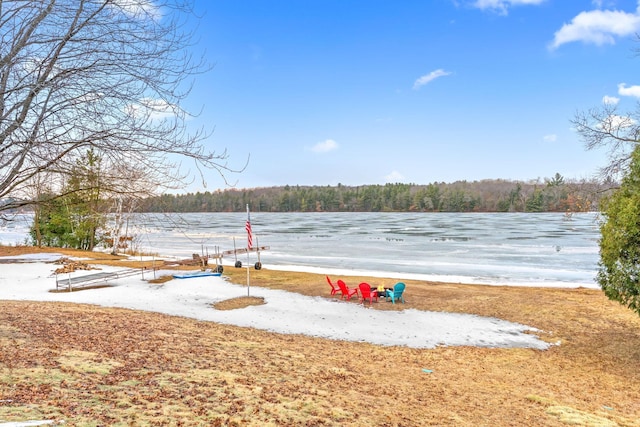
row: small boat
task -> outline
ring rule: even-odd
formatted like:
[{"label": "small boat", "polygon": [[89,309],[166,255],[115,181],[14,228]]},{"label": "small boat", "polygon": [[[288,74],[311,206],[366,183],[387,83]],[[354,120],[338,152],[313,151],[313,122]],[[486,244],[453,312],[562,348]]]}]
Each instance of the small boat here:
[{"label": "small boat", "polygon": [[201,277],[212,276],[221,276],[222,272],[206,271],[195,271],[193,272],[189,272],[173,274],[172,277],[178,279],[184,279]]}]

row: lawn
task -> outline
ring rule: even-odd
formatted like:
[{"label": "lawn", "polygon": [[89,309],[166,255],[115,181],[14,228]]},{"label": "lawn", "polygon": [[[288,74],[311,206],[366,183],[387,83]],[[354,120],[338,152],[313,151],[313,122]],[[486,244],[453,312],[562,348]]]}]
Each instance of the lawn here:
[{"label": "lawn", "polygon": [[[555,344],[549,350],[442,347],[426,350],[327,340],[299,335],[284,335],[146,312],[83,305],[0,300],[0,421],[53,420],[64,426],[164,426],[300,426],[420,426],[640,426],[640,316],[609,300],[599,290],[501,287],[407,281],[406,304],[374,303],[372,310],[402,310],[407,308],[477,314],[521,323],[541,329],[540,337]],[[262,286],[331,298],[324,275],[270,270],[266,264],[262,270],[251,270],[251,286]],[[246,282],[246,269],[225,268],[224,274],[237,284]],[[350,285],[365,281],[376,285],[381,279],[361,277],[343,277]],[[0,248],[0,255],[11,255],[22,248]],[[91,262],[111,263],[109,256]],[[237,300],[226,309],[241,309]]]}]

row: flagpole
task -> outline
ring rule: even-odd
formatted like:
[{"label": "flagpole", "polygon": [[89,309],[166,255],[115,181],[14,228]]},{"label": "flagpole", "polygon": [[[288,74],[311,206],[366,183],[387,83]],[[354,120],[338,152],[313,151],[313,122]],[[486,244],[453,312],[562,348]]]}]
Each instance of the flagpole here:
[{"label": "flagpole", "polygon": [[250,296],[250,261],[249,254],[252,244],[252,233],[250,221],[249,204],[246,205],[247,213],[247,218],[246,229],[248,234],[247,239],[247,292],[247,296]]}]

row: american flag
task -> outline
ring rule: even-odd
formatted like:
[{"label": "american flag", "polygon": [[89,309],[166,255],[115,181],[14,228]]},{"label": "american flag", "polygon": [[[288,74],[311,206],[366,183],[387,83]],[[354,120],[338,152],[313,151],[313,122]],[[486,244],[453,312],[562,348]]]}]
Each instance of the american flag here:
[{"label": "american flag", "polygon": [[245,227],[248,236],[247,245],[248,249],[252,249],[252,230],[251,226],[249,212],[249,208],[247,204],[247,219]]}]

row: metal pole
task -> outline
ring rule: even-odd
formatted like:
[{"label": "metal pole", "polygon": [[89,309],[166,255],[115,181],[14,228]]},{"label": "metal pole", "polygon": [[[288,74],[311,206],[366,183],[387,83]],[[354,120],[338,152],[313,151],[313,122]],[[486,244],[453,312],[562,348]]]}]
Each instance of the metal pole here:
[{"label": "metal pole", "polygon": [[260,248],[258,238],[256,235],[256,244],[257,258],[257,262],[260,263]]},{"label": "metal pole", "polygon": [[247,251],[247,291],[247,296],[250,296],[250,276],[249,257],[249,251]]},{"label": "metal pole", "polygon": [[238,263],[237,262],[238,260],[237,257],[237,250],[236,245],[235,236],[233,237],[234,253],[234,262]]},{"label": "metal pole", "polygon": [[[250,250],[248,243],[247,246],[247,296],[250,296],[250,270],[249,266],[250,262],[249,254]],[[248,223],[250,221],[249,216],[249,204],[246,205],[247,211],[247,219]]]}]

